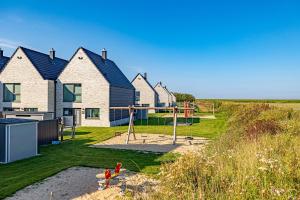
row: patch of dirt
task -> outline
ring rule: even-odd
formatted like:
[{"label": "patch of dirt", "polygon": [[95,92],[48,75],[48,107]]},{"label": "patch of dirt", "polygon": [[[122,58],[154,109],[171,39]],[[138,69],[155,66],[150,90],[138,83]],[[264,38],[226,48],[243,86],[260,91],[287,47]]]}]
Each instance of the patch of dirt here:
[{"label": "patch of dirt", "polygon": [[[104,169],[100,169],[84,167],[72,167],[44,180],[41,182],[34,184],[16,192],[12,197],[7,198],[7,200],[62,200],[66,199],[87,200],[113,200],[122,197],[120,193],[121,189],[120,189],[119,185],[113,185],[109,188],[101,191],[97,190],[98,186],[96,175],[100,173],[104,173]],[[144,175],[128,171],[126,173],[126,191],[130,192],[135,197],[146,196],[148,192],[154,189],[158,184],[158,180],[151,179]]]},{"label": "patch of dirt", "polygon": [[99,148],[122,149],[129,150],[133,150],[147,152],[156,152],[160,153],[171,152],[183,154],[192,151],[197,151],[205,146],[208,142],[207,138],[198,137],[194,137],[191,141],[184,136],[177,136],[176,144],[173,146],[173,138],[171,135],[149,134],[143,133],[145,134],[135,134],[136,138],[135,140],[132,133],[129,142],[129,144],[125,144],[126,139],[127,137],[127,133],[122,134],[122,135],[114,137],[110,139],[94,145],[91,147]]}]

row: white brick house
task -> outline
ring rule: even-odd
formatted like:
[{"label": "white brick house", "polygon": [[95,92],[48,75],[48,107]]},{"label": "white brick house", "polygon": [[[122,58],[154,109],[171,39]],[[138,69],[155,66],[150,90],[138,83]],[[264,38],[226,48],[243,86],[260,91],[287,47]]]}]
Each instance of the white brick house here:
[{"label": "white brick house", "polygon": [[176,98],[176,97],[173,92],[170,92],[172,98],[172,102],[173,106],[175,106],[177,101]]},{"label": "white brick house", "polygon": [[164,88],[168,93],[169,95],[168,99],[170,107],[171,106],[175,106],[176,104],[176,97],[175,96],[172,92],[171,93],[165,85]]},{"label": "white brick house", "polygon": [[162,107],[166,106],[167,107],[172,106],[172,99],[171,95],[168,91],[165,86],[163,86],[161,82],[158,82],[155,86],[154,88],[158,95],[158,106]]},{"label": "white brick house", "polygon": [[[157,100],[158,96],[155,90],[152,86],[148,81],[146,72],[143,77],[139,72],[132,81],[131,83],[135,88],[135,104],[138,105],[148,107],[153,107],[157,106]],[[149,114],[150,113],[156,112],[153,110],[149,110]]]},{"label": "white brick house", "polygon": [[100,126],[107,127],[128,122],[129,118],[127,109],[122,112],[119,110],[110,110],[110,107],[126,107],[134,104],[134,88],[130,82],[113,61],[108,59],[106,50],[102,50],[102,56],[88,50],[84,48],[80,47],[74,54],[67,65],[58,77],[56,90],[57,102],[57,116],[60,117],[64,116],[67,117],[74,114],[76,119],[77,124],[85,126]]},{"label": "white brick house", "polygon": [[0,111],[32,111],[51,112],[55,112],[55,81],[59,72],[62,70],[68,61],[55,57],[55,51],[51,49],[50,54],[46,54],[22,47],[18,47],[10,59],[2,69],[0,77]]}]

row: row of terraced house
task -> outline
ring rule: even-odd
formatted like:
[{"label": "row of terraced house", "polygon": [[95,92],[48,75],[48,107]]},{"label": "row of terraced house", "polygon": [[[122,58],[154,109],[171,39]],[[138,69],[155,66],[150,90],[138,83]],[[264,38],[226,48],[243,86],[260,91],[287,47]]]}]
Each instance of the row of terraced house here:
[{"label": "row of terraced house", "polygon": [[100,126],[107,127],[119,124],[127,123],[129,119],[128,112],[116,111],[109,108],[112,107],[125,107],[134,105],[147,106],[174,106],[176,102],[175,95],[159,82],[153,87],[147,79],[146,72],[144,75],[138,74],[131,83],[115,63],[111,60],[107,58],[107,51],[103,49],[100,55],[82,47],[78,48],[69,61],[56,57],[54,48],[46,54],[23,47],[18,47],[11,57],[7,57],[3,55],[3,50],[0,49],[0,112],[7,113],[14,113],[18,116],[29,116],[35,113],[53,113],[53,118],[64,117],[74,117],[76,121],[77,125],[90,126]]}]

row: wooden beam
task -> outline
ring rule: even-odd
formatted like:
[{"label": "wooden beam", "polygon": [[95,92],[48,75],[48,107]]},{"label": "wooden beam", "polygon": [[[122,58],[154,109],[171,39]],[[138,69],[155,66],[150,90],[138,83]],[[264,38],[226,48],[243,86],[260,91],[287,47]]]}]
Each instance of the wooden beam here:
[{"label": "wooden beam", "polygon": [[[124,110],[128,109],[128,110],[132,109],[137,110],[172,110],[172,112],[175,107],[140,107],[130,106],[128,107],[110,107],[110,109],[120,110]],[[177,110],[193,110],[196,108],[190,108],[178,107]]]}]

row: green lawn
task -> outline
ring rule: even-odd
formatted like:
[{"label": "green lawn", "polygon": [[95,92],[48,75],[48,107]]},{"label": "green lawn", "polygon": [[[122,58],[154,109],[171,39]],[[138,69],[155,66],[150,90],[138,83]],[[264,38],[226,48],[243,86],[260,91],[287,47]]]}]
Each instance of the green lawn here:
[{"label": "green lawn", "polygon": [[[133,151],[102,149],[89,148],[88,145],[105,140],[113,136],[116,131],[126,131],[128,126],[119,126],[111,128],[87,127],[81,127],[76,130],[76,139],[67,141],[59,145],[49,145],[40,148],[40,156],[15,162],[10,164],[0,165],[0,199],[4,198],[12,194],[18,190],[59,172],[67,168],[74,166],[84,166],[104,168],[106,167],[113,168],[117,162],[122,162],[125,168],[138,172],[153,174],[159,172],[160,165],[164,162],[171,162],[176,159],[176,155],[170,153],[164,154],[140,153]],[[178,127],[178,135],[186,135],[201,136],[209,138],[214,138],[224,132],[226,127],[226,114],[217,114],[218,119],[214,120],[202,120],[188,127]],[[153,115],[150,119],[153,125],[136,125],[136,131],[140,132],[164,134],[172,134],[172,126],[155,125],[156,117],[160,115]],[[161,116],[160,121],[165,119]]]}]

